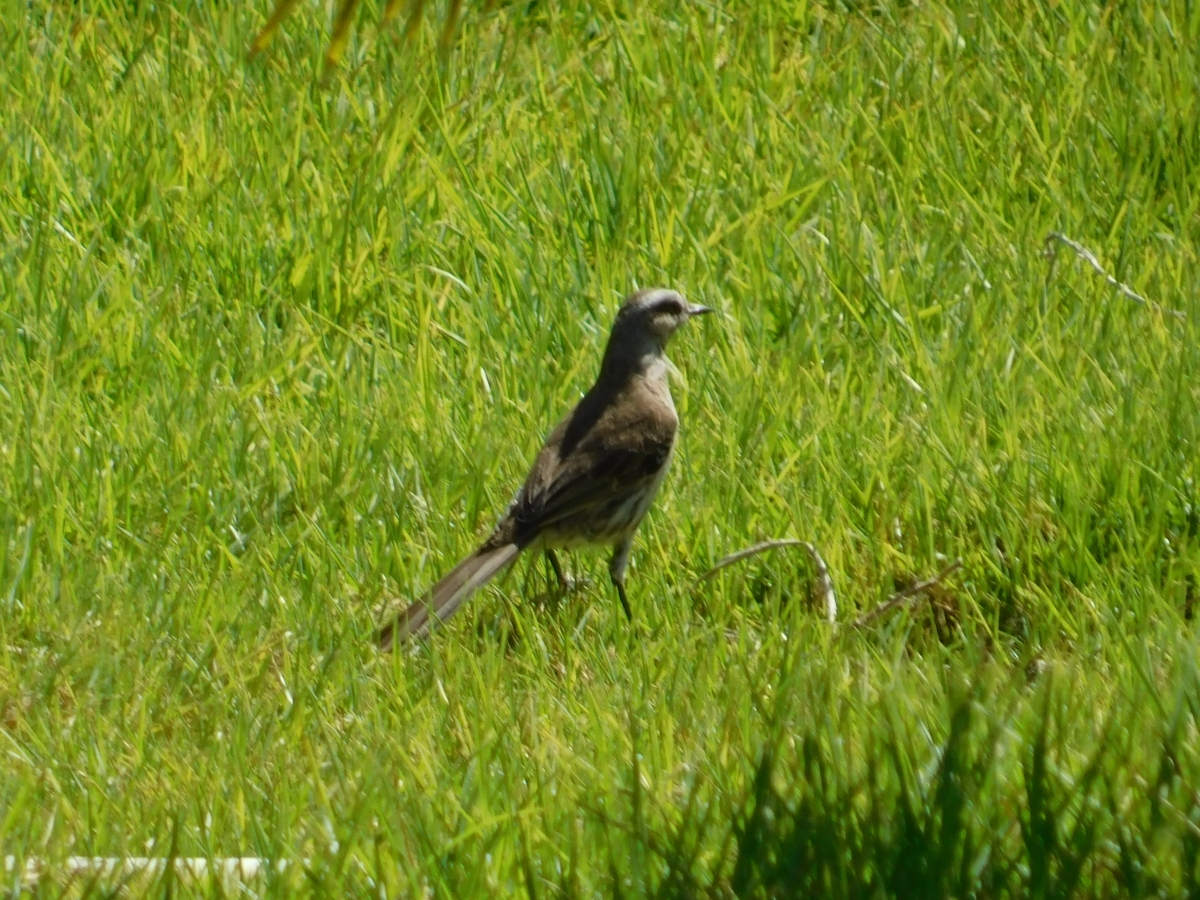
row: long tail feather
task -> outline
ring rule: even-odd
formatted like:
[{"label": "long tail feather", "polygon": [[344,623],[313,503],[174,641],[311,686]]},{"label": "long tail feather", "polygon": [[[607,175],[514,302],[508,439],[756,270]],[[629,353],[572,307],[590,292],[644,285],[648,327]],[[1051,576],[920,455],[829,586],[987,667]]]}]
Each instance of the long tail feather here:
[{"label": "long tail feather", "polygon": [[401,643],[414,637],[421,638],[428,635],[433,627],[446,621],[471,594],[493,577],[521,551],[517,544],[511,543],[497,548],[481,550],[461,562],[435,585],[424,598],[414,603],[381,629],[378,640],[382,649],[387,650],[397,643]]}]

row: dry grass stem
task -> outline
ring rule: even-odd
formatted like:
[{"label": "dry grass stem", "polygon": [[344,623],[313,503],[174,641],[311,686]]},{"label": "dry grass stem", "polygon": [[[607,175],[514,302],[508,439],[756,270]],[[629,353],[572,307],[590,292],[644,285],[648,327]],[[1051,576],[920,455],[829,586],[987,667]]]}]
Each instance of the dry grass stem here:
[{"label": "dry grass stem", "polygon": [[804,548],[810,557],[816,570],[827,621],[832,624],[837,621],[837,600],[828,568],[817,548],[812,543],[796,539],[775,539],[762,542],[740,550],[723,558],[698,580],[702,582],[710,579],[723,569],[743,560],[767,551],[788,547],[798,546]]},{"label": "dry grass stem", "polygon": [[1061,243],[1072,249],[1079,258],[1088,263],[1091,268],[1122,295],[1137,302],[1148,306],[1160,312],[1184,321],[1186,315],[1183,311],[1164,307],[1157,303],[1146,298],[1132,289],[1129,285],[1119,281],[1105,270],[1094,253],[1082,244],[1059,232],[1050,232],[1046,239],[1046,252],[1052,259],[1055,254],[1056,242]]},{"label": "dry grass stem", "polygon": [[828,568],[821,555],[813,544],[806,542],[800,542],[810,556],[816,569],[824,603],[826,621],[831,624],[835,624],[837,620],[837,602]]},{"label": "dry grass stem", "polygon": [[801,546],[805,543],[797,539],[775,539],[758,543],[728,555],[719,561],[697,580],[701,582],[711,579],[722,570],[740,561],[771,550],[787,547]]},{"label": "dry grass stem", "polygon": [[957,559],[935,576],[925,581],[916,583],[894,594],[885,601],[869,612],[862,615],[853,623],[855,627],[862,627],[922,594],[938,584],[962,566],[962,559]]}]

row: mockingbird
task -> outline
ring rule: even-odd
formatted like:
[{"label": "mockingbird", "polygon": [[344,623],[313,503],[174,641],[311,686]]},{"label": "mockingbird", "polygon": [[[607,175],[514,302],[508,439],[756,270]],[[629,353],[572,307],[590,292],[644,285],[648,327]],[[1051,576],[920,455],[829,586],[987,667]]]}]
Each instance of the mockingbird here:
[{"label": "mockingbird", "polygon": [[633,619],[623,583],[633,537],[668,469],[679,423],[668,385],[668,364],[663,351],[673,332],[691,318],[713,310],[688,303],[675,291],[657,288],[638,291],[627,298],[616,316],[596,382],[571,413],[556,426],[541,449],[522,488],[488,539],[432,587],[428,594],[383,627],[378,638],[383,649],[413,637],[425,637],[435,625],[447,620],[473,591],[477,590],[527,548],[545,549],[561,584],[564,580],[553,549],[607,543],[615,548],[608,570],[627,617]]}]

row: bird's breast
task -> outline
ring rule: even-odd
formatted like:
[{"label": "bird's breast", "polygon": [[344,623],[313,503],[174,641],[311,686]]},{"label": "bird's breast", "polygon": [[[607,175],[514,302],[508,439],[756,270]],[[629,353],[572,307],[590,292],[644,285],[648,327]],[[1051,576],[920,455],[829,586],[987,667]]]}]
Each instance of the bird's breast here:
[{"label": "bird's breast", "polygon": [[666,360],[661,358],[656,360],[643,372],[631,378],[627,387],[628,396],[627,408],[635,410],[640,417],[661,428],[667,428],[673,436],[678,424],[678,415],[670,392]]}]

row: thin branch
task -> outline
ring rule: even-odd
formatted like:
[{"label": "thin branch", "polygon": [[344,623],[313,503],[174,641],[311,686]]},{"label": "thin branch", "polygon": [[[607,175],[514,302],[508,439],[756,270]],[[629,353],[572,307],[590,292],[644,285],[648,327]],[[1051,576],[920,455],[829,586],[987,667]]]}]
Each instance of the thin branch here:
[{"label": "thin branch", "polygon": [[758,543],[726,556],[699,578],[700,583],[710,579],[723,569],[752,556],[775,549],[798,546],[804,548],[810,557],[815,567],[824,603],[826,620],[833,625],[837,619],[837,601],[828,568],[816,547],[809,542],[796,539],[776,539]]},{"label": "thin branch", "polygon": [[1164,307],[1157,303],[1146,298],[1135,291],[1128,285],[1119,281],[1105,270],[1094,253],[1078,242],[1059,232],[1050,232],[1045,240],[1047,256],[1054,257],[1055,242],[1062,243],[1074,251],[1078,258],[1084,261],[1111,286],[1125,297],[1181,320],[1185,319],[1186,315],[1183,311]]},{"label": "thin branch", "polygon": [[940,583],[951,574],[962,567],[962,559],[957,559],[932,578],[915,584],[895,593],[885,601],[869,612],[862,615],[853,623],[855,627],[861,627],[926,592]]}]

